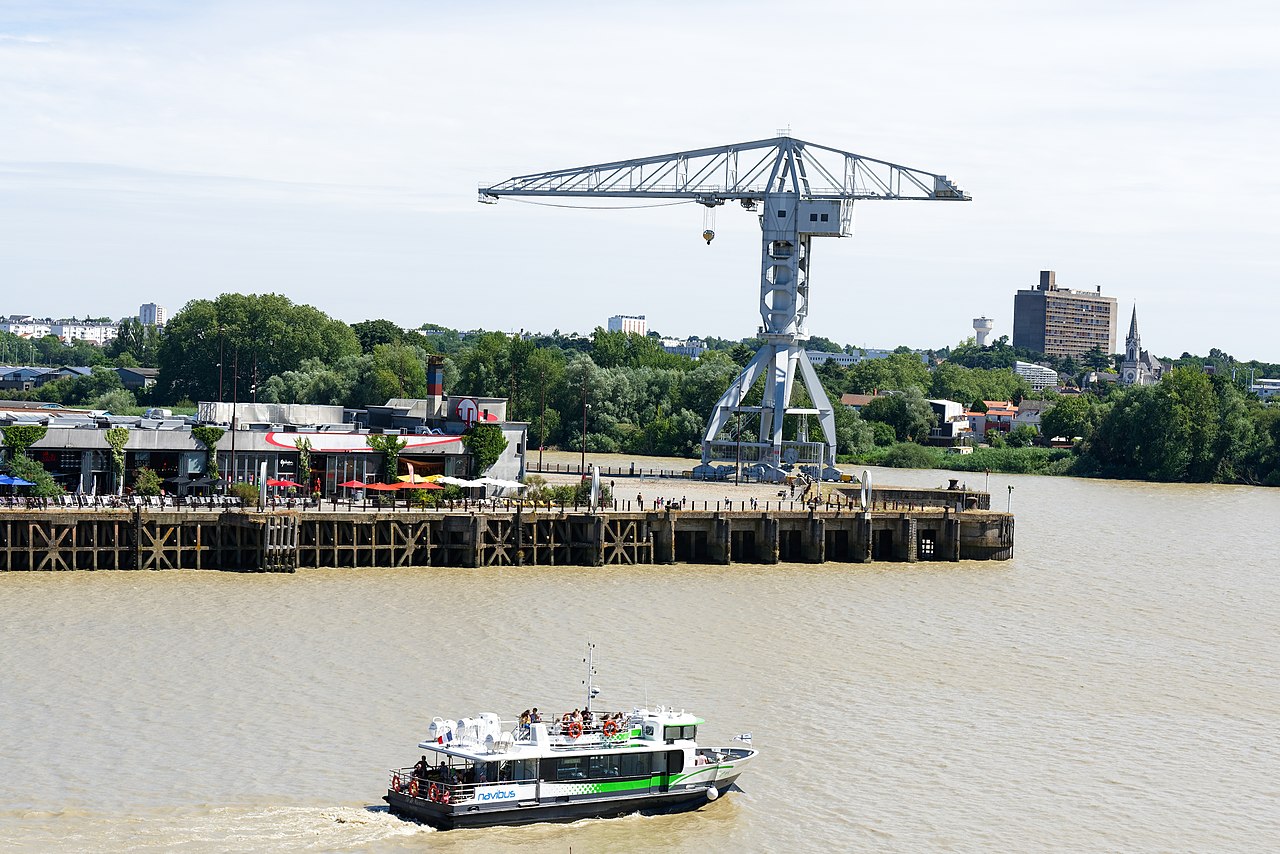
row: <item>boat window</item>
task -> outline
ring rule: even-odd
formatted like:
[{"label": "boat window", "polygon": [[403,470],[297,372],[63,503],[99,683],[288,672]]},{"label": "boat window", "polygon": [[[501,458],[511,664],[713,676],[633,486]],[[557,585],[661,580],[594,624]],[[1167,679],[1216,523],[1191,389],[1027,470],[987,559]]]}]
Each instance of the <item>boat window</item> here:
[{"label": "boat window", "polygon": [[619,755],[621,777],[641,777],[650,775],[652,767],[651,755],[647,753],[631,753]]},{"label": "boat window", "polygon": [[671,774],[678,774],[683,770],[684,764],[684,751],[669,751],[667,754],[667,766],[666,773]]},{"label": "boat window", "polygon": [[587,775],[586,757],[568,757],[566,758],[552,758],[542,760],[542,776],[544,780],[554,781],[577,780],[586,779]]},{"label": "boat window", "polygon": [[620,773],[619,766],[619,755],[600,755],[588,757],[588,777],[595,778],[618,777]]},{"label": "boat window", "polygon": [[688,725],[686,726],[668,726],[664,727],[664,740],[669,741],[677,739],[696,739],[696,725]]}]

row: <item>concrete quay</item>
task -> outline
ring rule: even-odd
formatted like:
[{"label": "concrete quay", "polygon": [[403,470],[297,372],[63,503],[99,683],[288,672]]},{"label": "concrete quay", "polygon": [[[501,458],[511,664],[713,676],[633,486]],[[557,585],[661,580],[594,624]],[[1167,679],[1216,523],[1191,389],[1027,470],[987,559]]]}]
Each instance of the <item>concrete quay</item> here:
[{"label": "concrete quay", "polygon": [[271,511],[160,511],[143,508],[103,510],[17,510],[0,512],[0,571],[216,569],[289,573],[300,568],[382,567],[597,566],[689,563],[709,564],[838,563],[1003,560],[1013,557],[1013,515],[973,508],[977,500],[953,502],[954,492],[919,490],[943,494],[931,505],[926,494],[913,495],[916,503],[876,500],[868,510],[820,504],[801,509],[676,509],[588,512],[544,507],[458,511],[331,512],[291,509]]}]

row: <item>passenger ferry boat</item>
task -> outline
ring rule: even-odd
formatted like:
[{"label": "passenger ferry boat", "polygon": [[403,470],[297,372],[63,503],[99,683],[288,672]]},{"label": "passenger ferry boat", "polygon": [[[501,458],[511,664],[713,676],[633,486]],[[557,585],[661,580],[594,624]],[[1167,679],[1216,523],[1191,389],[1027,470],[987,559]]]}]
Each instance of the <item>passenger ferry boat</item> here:
[{"label": "passenger ferry boat", "polygon": [[426,752],[415,767],[390,770],[390,787],[385,799],[393,813],[443,829],[611,817],[635,812],[660,813],[693,810],[725,794],[757,751],[749,746],[750,734],[739,735],[742,747],[699,747],[696,738],[701,719],[690,713],[662,707],[601,714],[588,711],[579,718],[567,715],[541,720],[504,722],[491,712],[457,720],[433,719],[428,736],[418,747]]}]

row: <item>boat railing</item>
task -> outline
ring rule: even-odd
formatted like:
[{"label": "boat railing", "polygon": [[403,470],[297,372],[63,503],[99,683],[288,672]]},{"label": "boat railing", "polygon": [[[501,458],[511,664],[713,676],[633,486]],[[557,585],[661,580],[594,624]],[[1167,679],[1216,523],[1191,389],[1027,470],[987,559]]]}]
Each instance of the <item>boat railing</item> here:
[{"label": "boat railing", "polygon": [[486,783],[445,782],[436,769],[431,769],[424,775],[415,773],[414,768],[410,768],[392,769],[389,773],[389,786],[390,790],[415,799],[434,802],[446,805],[460,803],[474,799],[477,785],[486,785]]}]

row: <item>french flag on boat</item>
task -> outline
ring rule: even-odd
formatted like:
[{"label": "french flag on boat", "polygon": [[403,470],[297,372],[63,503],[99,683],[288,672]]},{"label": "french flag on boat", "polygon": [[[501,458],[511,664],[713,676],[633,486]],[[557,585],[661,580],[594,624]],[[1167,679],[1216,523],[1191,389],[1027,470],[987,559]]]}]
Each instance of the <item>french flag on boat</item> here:
[{"label": "french flag on boat", "polygon": [[452,732],[447,731],[437,738],[437,744],[444,744],[448,743],[452,741]]}]

